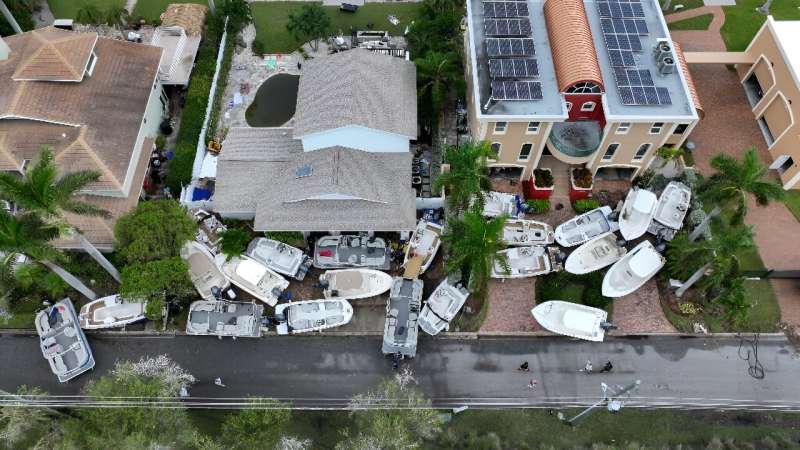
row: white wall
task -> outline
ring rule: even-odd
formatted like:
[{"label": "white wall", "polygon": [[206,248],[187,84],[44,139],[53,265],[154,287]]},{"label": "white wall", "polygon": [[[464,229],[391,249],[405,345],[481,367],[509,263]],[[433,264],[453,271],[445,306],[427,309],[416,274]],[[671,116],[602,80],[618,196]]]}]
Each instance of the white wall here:
[{"label": "white wall", "polygon": [[302,137],[304,151],[311,151],[334,146],[344,146],[370,152],[409,152],[409,139],[408,137],[355,125],[351,125],[326,131],[308,134]]}]

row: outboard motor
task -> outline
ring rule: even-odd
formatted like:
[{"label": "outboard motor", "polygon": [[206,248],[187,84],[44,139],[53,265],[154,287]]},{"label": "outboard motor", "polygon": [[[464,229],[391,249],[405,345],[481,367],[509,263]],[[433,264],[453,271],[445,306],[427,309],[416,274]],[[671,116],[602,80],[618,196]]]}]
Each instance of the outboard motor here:
[{"label": "outboard motor", "polygon": [[608,322],[604,321],[599,324],[600,328],[607,332],[609,331],[618,329],[619,327],[610,322]]},{"label": "outboard motor", "polygon": [[626,246],[628,242],[624,239],[618,239],[616,242],[617,246],[621,247],[625,247]]}]

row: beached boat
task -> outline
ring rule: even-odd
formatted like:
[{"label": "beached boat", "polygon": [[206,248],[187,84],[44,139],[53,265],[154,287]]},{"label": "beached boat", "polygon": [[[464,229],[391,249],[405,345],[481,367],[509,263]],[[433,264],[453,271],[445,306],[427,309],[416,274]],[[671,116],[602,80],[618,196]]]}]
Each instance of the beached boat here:
[{"label": "beached boat", "polygon": [[312,264],[311,258],[305,255],[303,251],[284,243],[275,240],[264,238],[256,238],[247,246],[246,255],[260,262],[276,272],[299,280],[303,280]]},{"label": "beached boat", "polygon": [[609,232],[596,237],[580,246],[571,253],[565,262],[564,267],[567,272],[575,274],[584,274],[599,270],[616,262],[620,259],[627,253],[627,249],[617,242],[617,237],[613,232]]},{"label": "beached boat", "polygon": [[146,320],[145,311],[146,302],[126,302],[118,295],[111,295],[93,301],[85,305],[80,309],[79,316],[79,320],[81,328],[86,329],[98,329],[120,327],[141,321]]},{"label": "beached boat", "polygon": [[597,236],[611,231],[615,231],[618,227],[617,223],[610,220],[609,217],[613,211],[609,206],[603,206],[575,217],[557,226],[555,230],[555,239],[559,245],[566,247],[576,246],[588,241]]},{"label": "beached boat", "polygon": [[280,296],[290,283],[281,276],[270,269],[265,265],[246,256],[239,256],[223,262],[220,268],[223,274],[234,284],[255,297],[271,306],[275,306]]},{"label": "beached boat", "polygon": [[226,289],[230,286],[230,282],[221,271],[216,260],[225,257],[223,256],[214,257],[206,246],[195,241],[189,241],[181,248],[180,255],[186,261],[191,279],[196,289],[203,299],[210,300],[215,299],[211,288],[218,287],[221,291]]},{"label": "beached boat", "polygon": [[386,355],[392,355],[402,357],[412,357],[416,355],[418,335],[418,317],[420,312],[422,295],[424,286],[422,281],[418,279],[408,279],[401,277],[396,277],[393,281],[387,306],[382,347],[382,352]]},{"label": "beached boat", "polygon": [[212,301],[203,300],[194,302],[189,306],[189,314],[186,329],[186,333],[190,335],[209,335],[223,337],[227,336],[234,337],[261,337],[261,318],[264,309],[263,305],[255,303]]},{"label": "beached boat", "polygon": [[492,191],[484,193],[484,200],[483,215],[487,217],[494,217],[505,214],[513,218],[517,218],[517,199],[515,195],[511,194]]},{"label": "beached boat", "polygon": [[459,283],[454,285],[449,283],[448,279],[444,279],[430,296],[424,304],[418,320],[420,328],[427,333],[431,335],[436,335],[440,332],[448,328],[449,324],[460,310],[464,304],[469,295],[469,291]]},{"label": "beached boat", "polygon": [[634,292],[656,274],[665,264],[665,259],[654,247],[649,241],[643,241],[612,266],[605,275],[602,285],[602,294],[607,297],[620,297]]},{"label": "beached boat", "polygon": [[691,198],[691,189],[683,183],[672,181],[666,187],[659,198],[654,215],[654,220],[670,228],[677,230],[682,228],[684,219],[689,209]]},{"label": "beached boat", "polygon": [[623,237],[628,241],[633,240],[643,235],[647,230],[652,220],[657,203],[657,196],[651,191],[634,187],[628,193],[619,216],[619,230]]},{"label": "beached boat", "polygon": [[35,327],[40,338],[40,348],[44,357],[48,362],[53,373],[57,375],[60,382],[66,382],[83,373],[94,368],[95,362],[90,348],[83,332],[79,325],[78,318],[70,299],[66,298],[45,309],[38,312],[35,318]]},{"label": "beached boat", "polygon": [[319,281],[324,289],[324,298],[335,298],[358,299],[372,297],[379,295],[389,290],[392,284],[392,277],[386,273],[377,270],[367,269],[342,269],[327,271],[320,276]]},{"label": "beached boat", "polygon": [[545,223],[531,220],[517,219],[508,219],[503,228],[503,240],[508,246],[514,246],[548,245],[554,243],[554,232],[551,226]]},{"label": "beached boat", "polygon": [[608,313],[604,310],[583,305],[557,300],[540,303],[530,311],[538,323],[548,330],[552,332],[584,340],[599,342],[604,340],[606,322]]},{"label": "beached boat", "polygon": [[506,256],[510,272],[506,273],[503,267],[497,263],[493,264],[491,278],[522,278],[543,275],[551,272],[553,267],[551,259],[552,257],[546,246],[527,246],[525,247],[512,247],[498,252]]},{"label": "beached boat", "polygon": [[341,235],[337,236],[325,236],[316,241],[313,263],[314,267],[326,269],[356,267],[386,270],[390,268],[390,259],[388,253],[388,248],[385,240],[378,237],[371,237],[360,235]]},{"label": "beached boat", "polygon": [[441,225],[423,220],[420,220],[407,245],[405,251],[403,267],[407,264],[411,258],[416,256],[421,258],[419,275],[425,272],[433,261],[441,243],[440,237],[443,229]]},{"label": "beached boat", "polygon": [[313,300],[285,303],[275,306],[275,318],[278,322],[277,329],[277,334],[294,334],[315,331],[319,331],[348,324],[353,317],[353,308],[345,299],[327,299],[325,300]]}]

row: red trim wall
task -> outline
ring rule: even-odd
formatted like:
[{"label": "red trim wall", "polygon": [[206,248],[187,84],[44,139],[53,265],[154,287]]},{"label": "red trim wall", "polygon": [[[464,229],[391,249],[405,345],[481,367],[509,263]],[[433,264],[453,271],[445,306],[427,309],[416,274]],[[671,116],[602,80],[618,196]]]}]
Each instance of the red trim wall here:
[{"label": "red trim wall", "polygon": [[[572,107],[568,114],[569,114],[569,121],[586,120],[596,121],[600,123],[601,128],[605,128],[605,122],[604,113],[602,107],[601,94],[564,94],[566,101],[571,103]],[[596,104],[594,110],[590,112],[581,111],[581,106],[586,102],[593,102]]]}]

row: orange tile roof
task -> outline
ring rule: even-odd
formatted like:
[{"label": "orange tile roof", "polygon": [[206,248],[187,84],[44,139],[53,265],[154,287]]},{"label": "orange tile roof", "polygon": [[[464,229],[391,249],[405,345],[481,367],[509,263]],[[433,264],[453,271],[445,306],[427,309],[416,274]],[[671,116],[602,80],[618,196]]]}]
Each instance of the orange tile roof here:
[{"label": "orange tile roof", "polygon": [[681,69],[688,86],[696,110],[701,119],[704,117],[704,111],[702,107],[696,87],[691,74],[689,70],[682,50],[680,44],[673,40],[673,47],[680,63]]},{"label": "orange tile roof", "polygon": [[583,0],[545,0],[544,11],[559,90],[563,92],[573,85],[580,82],[592,82],[602,87],[604,86],[591,32],[584,6]]},{"label": "orange tile roof", "polygon": [[25,33],[27,39],[26,60],[20,61],[11,78],[16,81],[28,80],[45,81],[69,81],[78,82],[83,79],[85,69],[98,37],[97,33],[76,33],[51,27],[47,27]]}]

